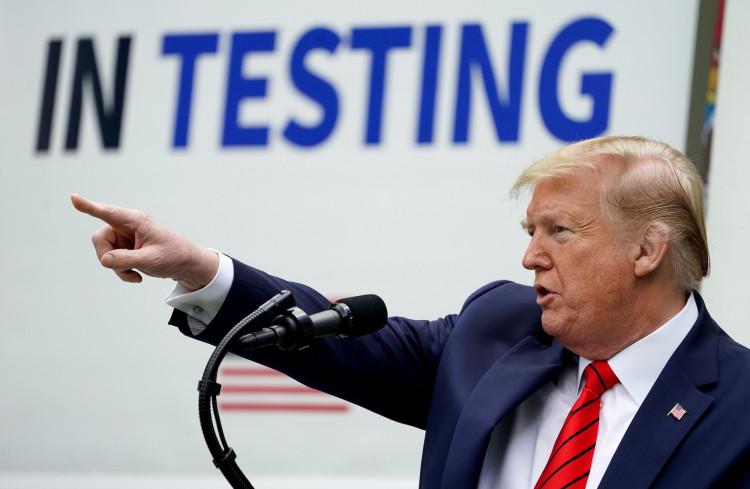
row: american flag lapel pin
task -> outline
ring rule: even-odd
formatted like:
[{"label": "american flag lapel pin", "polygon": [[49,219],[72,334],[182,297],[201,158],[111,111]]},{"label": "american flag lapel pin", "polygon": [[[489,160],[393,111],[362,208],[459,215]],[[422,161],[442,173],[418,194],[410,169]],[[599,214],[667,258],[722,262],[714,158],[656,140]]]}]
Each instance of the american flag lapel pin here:
[{"label": "american flag lapel pin", "polygon": [[678,402],[667,414],[667,416],[672,415],[675,419],[680,420],[687,412]]}]

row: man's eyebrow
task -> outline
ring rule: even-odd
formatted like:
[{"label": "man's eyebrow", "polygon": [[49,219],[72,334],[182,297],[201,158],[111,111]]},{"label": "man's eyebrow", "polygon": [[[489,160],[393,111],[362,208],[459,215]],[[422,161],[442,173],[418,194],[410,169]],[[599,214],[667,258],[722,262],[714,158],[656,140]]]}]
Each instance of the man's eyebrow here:
[{"label": "man's eyebrow", "polygon": [[520,222],[521,227],[525,230],[528,230],[530,225],[527,219],[525,218],[523,218]]}]

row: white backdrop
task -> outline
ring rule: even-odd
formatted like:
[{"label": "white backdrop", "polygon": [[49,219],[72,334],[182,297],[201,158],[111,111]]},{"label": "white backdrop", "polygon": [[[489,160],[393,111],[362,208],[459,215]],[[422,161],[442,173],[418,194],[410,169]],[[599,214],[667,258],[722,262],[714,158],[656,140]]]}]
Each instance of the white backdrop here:
[{"label": "white backdrop", "polygon": [[744,188],[750,175],[750,168],[747,163],[747,129],[750,125],[750,98],[746,92],[750,82],[750,65],[745,47],[750,43],[750,35],[746,27],[750,17],[750,3],[733,0],[727,2],[719,68],[719,80],[708,192],[708,229],[711,258],[711,276],[703,282],[702,292],[711,308],[711,314],[734,338],[746,345],[750,345],[750,330],[747,326],[747,302],[744,292],[744,268],[750,235],[745,224],[750,218],[750,197]]},{"label": "white backdrop", "polygon": [[[604,111],[594,133],[648,135],[684,149],[697,2],[543,2],[375,2],[300,1],[256,2],[45,1],[0,2],[0,135],[0,202],[4,252],[0,257],[5,338],[0,347],[4,407],[0,422],[0,473],[8,474],[5,487],[21,487],[18,477],[48,477],[33,487],[83,487],[78,476],[209,477],[220,485],[198,427],[195,386],[211,350],[165,325],[169,312],[162,301],[172,284],[151,279],[138,286],[122,283],[97,265],[88,237],[99,224],[73,211],[68,196],[75,191],[93,199],[143,209],[201,243],[219,249],[277,275],[310,284],[333,297],[377,292],[394,314],[430,318],[456,312],[471,291],[498,277],[529,283],[532,278],[519,264],[527,239],[518,224],[526,204],[510,202],[506,195],[515,175],[534,158],[564,143],[559,132]],[[418,472],[422,433],[350,407],[342,413],[226,412],[225,429],[249,477],[303,476],[311,488],[313,477],[334,477],[327,487],[354,487],[357,481],[382,477],[381,487],[414,483]],[[131,39],[118,147],[103,150],[90,84],[84,82],[82,118],[76,148],[66,150],[78,40],[91,37],[105,105],[114,99],[116,47],[119,36]],[[311,51],[302,64],[334,92],[339,108],[331,132],[311,148],[293,144],[283,132],[290,120],[316,127],[332,108],[300,93],[289,70],[298,40],[316,27],[338,37],[336,49]],[[196,58],[189,123],[185,147],[173,147],[179,82],[188,55],[164,54],[164,39],[197,35],[217,41]],[[417,143],[425,52],[435,55],[434,126],[431,142]],[[492,69],[500,103],[510,98],[521,105],[500,118],[504,130],[518,120],[517,133],[498,140],[479,65]],[[381,129],[377,143],[366,144],[365,131],[375,112],[370,109],[373,60],[385,59]],[[222,145],[226,107],[237,107],[236,134],[248,134],[247,128],[269,128],[265,144]],[[47,149],[38,150],[45,78],[56,80]],[[552,86],[541,83],[543,67],[567,30],[573,35]],[[455,142],[458,92],[471,94],[467,142]],[[462,48],[473,38],[471,85],[459,88]],[[50,77],[47,46],[60,40],[59,77]],[[545,122],[551,93],[558,95],[565,121]],[[273,40],[273,44],[242,56],[240,39]],[[582,95],[582,80],[599,80],[597,96]],[[439,50],[428,47],[428,39],[440,32]],[[253,78],[266,86],[249,98]],[[238,72],[229,70],[234,52],[242,65]],[[368,42],[365,28],[384,36]],[[246,98],[227,103],[229,92]],[[508,95],[510,78],[519,85]]]}]

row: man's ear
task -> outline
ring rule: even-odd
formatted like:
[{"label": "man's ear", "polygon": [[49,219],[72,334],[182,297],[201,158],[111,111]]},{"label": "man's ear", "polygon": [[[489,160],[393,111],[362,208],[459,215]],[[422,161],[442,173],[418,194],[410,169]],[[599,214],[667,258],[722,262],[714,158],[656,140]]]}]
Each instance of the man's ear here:
[{"label": "man's ear", "polygon": [[641,239],[639,248],[634,265],[634,273],[639,278],[647,276],[659,267],[663,261],[669,247],[669,235],[667,227],[663,224],[657,222],[649,224]]}]

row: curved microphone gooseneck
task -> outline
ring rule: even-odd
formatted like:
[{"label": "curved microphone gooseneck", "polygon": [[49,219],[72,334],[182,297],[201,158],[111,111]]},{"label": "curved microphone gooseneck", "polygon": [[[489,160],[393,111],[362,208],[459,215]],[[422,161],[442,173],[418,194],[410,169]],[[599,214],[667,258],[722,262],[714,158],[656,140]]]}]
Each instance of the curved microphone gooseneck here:
[{"label": "curved microphone gooseneck", "polygon": [[[296,306],[292,292],[285,290],[276,295],[234,326],[217,345],[206,366],[201,380],[198,385],[199,397],[199,418],[203,434],[214,463],[234,489],[255,489],[235,463],[236,454],[227,443],[221,425],[216,397],[220,394],[221,385],[216,382],[219,365],[232,347],[237,351],[248,351],[267,346],[273,345],[283,350],[296,350],[307,347],[314,338],[332,335],[338,338],[351,338],[374,332],[386,324],[387,311],[382,299],[374,295],[359,296],[341,300],[331,305],[330,309],[309,316]],[[281,310],[286,311],[274,319],[271,326],[252,333],[241,336],[258,318],[277,313]],[[216,428],[213,423],[215,418]]]}]

